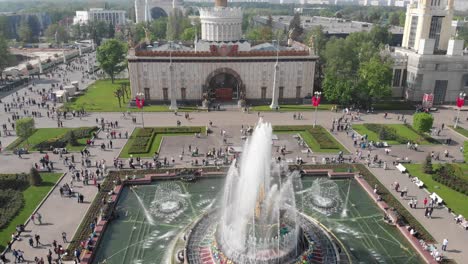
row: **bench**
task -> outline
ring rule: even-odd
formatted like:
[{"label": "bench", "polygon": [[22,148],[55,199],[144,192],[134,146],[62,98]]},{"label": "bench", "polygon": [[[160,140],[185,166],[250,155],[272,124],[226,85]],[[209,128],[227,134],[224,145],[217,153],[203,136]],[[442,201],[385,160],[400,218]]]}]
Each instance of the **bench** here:
[{"label": "bench", "polygon": [[396,168],[402,173],[404,173],[408,170],[400,163],[396,165]]},{"label": "bench", "polygon": [[468,230],[468,222],[465,218],[460,224],[465,230]]},{"label": "bench", "polygon": [[411,163],[411,160],[407,159],[409,160],[403,159],[398,160],[396,161],[403,164],[407,164]]},{"label": "bench", "polygon": [[437,204],[440,205],[444,204],[443,203],[443,199],[438,195],[435,192],[433,193],[429,196],[432,200],[437,200]]},{"label": "bench", "polygon": [[417,186],[420,188],[422,188],[424,186],[424,182],[422,181],[417,177],[413,178],[412,180],[415,184]]}]

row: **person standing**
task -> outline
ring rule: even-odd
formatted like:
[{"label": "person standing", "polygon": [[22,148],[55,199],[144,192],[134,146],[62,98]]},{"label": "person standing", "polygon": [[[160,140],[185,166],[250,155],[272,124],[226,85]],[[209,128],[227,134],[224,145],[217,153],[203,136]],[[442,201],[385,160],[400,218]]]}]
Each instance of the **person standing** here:
[{"label": "person standing", "polygon": [[445,251],[447,250],[448,240],[446,237],[443,241],[442,246],[442,250]]},{"label": "person standing", "polygon": [[67,243],[67,236],[66,232],[62,232],[62,238],[64,243]]}]

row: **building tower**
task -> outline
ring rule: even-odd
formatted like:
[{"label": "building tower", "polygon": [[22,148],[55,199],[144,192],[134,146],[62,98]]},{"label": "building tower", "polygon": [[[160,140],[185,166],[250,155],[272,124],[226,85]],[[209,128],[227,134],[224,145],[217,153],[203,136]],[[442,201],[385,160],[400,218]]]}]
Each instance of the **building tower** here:
[{"label": "building tower", "polygon": [[200,8],[200,17],[202,34],[201,39],[205,41],[222,42],[227,42],[231,41],[234,42],[240,40],[242,36],[242,16],[243,16],[241,8],[235,7],[227,7],[227,0],[215,0],[215,6],[208,8]]},{"label": "building tower", "polygon": [[405,48],[414,50],[423,53],[438,51],[447,51],[449,41],[452,32],[451,28],[451,24],[453,16],[453,8],[454,0],[419,0],[408,5],[407,8],[404,32],[402,46]]}]

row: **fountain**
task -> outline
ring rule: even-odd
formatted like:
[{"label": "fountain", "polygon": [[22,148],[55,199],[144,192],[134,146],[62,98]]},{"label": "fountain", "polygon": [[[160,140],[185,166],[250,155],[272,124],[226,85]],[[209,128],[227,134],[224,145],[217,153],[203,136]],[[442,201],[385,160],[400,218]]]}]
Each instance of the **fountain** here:
[{"label": "fountain", "polygon": [[[339,263],[340,254],[335,241],[325,229],[316,221],[302,214],[296,209],[295,194],[292,179],[299,177],[298,172],[289,173],[287,167],[282,163],[272,159],[272,129],[271,125],[260,120],[252,136],[245,144],[243,154],[238,164],[235,160],[228,171],[224,192],[224,196],[219,209],[211,211],[200,218],[192,227],[187,235],[186,252],[186,262],[191,263],[230,263],[247,264],[251,263],[262,264],[279,263],[283,264],[294,263],[304,260],[316,261],[313,263]],[[320,204],[324,207],[336,207],[337,200],[332,199],[332,192],[325,194],[325,190],[314,197],[316,204]],[[320,182],[318,188],[329,182]]]}]

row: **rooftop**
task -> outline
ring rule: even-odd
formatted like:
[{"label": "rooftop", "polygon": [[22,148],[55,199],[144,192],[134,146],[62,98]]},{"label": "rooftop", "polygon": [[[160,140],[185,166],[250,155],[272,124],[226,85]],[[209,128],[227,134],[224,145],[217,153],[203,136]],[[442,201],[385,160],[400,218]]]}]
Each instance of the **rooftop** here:
[{"label": "rooftop", "polygon": [[[305,30],[312,29],[319,26],[323,27],[325,32],[329,34],[352,33],[354,32],[369,31],[372,29],[373,25],[372,23],[356,21],[346,19],[330,17],[310,16],[301,16],[301,23]],[[287,28],[293,16],[272,16],[274,24],[275,22],[275,27]],[[402,27],[390,26],[390,32],[394,34],[403,34],[404,28]],[[261,23],[266,23],[269,17],[265,16],[256,16],[254,20]]]}]

